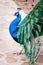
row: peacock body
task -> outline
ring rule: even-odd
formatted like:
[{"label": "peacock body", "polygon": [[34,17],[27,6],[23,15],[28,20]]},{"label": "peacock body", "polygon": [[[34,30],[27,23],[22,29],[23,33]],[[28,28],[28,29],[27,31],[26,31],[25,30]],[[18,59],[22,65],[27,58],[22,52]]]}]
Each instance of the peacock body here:
[{"label": "peacock body", "polygon": [[21,20],[21,16],[19,12],[16,12],[15,15],[16,16],[18,17],[12,21],[9,27],[9,31],[13,39],[18,42],[16,37],[18,30],[19,29],[16,29]]},{"label": "peacock body", "polygon": [[[10,33],[15,41],[15,37],[18,43],[21,45],[23,45],[24,46],[25,53],[27,57],[30,58],[30,65],[33,64],[38,56],[38,53],[40,49],[40,43],[38,39],[38,43],[37,44],[38,44],[38,48],[36,46],[35,38],[38,38],[43,35],[43,0],[40,0],[41,1],[37,3],[33,10],[29,14],[27,14],[27,16],[23,19],[23,21],[20,23],[21,20],[21,15],[20,18],[16,20],[16,19],[13,22],[17,22],[15,23],[14,27],[13,24],[11,23],[10,28],[9,29],[11,30],[11,33]],[[30,44],[30,49],[28,48],[28,45]],[[11,27],[12,26],[12,28]],[[31,42],[29,43],[29,42]],[[20,24],[19,24],[20,23]],[[37,48],[37,49],[36,48]],[[37,50],[37,51],[36,51]]]}]

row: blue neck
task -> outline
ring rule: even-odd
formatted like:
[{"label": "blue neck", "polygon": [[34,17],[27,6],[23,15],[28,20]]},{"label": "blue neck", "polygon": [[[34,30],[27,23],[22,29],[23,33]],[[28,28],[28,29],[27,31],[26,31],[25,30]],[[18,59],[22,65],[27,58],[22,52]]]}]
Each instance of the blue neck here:
[{"label": "blue neck", "polygon": [[12,35],[12,34],[16,29],[16,28],[20,22],[21,20],[21,15],[19,14],[16,19],[14,19],[11,23],[9,27],[9,31],[11,35]]}]

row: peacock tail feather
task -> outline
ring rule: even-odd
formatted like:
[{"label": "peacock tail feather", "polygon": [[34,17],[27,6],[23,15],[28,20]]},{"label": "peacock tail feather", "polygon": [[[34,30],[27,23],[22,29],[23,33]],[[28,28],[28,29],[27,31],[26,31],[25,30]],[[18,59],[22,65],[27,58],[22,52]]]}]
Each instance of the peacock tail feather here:
[{"label": "peacock tail feather", "polygon": [[[42,36],[43,35],[43,0],[40,0],[40,2],[38,2],[34,8],[29,14],[27,14],[27,16],[22,20],[22,22],[20,23],[21,20],[21,16],[19,12],[17,12],[15,14],[18,17],[12,21],[12,23],[10,24],[9,31],[14,40],[17,41],[18,43],[24,46],[25,53],[27,57],[30,58],[30,65],[33,64],[37,58],[39,53],[39,50],[40,50],[40,36]],[[18,11],[20,8],[18,8]],[[37,38],[37,40],[35,40]],[[19,24],[20,23],[20,24]]]},{"label": "peacock tail feather", "polygon": [[[27,16],[24,18],[23,21],[16,27],[19,28],[16,38],[17,38],[19,43],[24,46],[25,53],[28,56],[28,58],[30,58],[30,64],[34,63],[37,57],[38,57],[38,53],[40,49],[40,43],[38,39],[38,43],[37,44],[38,45],[38,48],[36,49],[36,42],[35,42],[35,38],[38,38],[43,35],[43,0],[40,0],[40,2],[37,3],[33,10],[29,14],[27,14]],[[29,43],[30,44],[30,51],[29,48],[27,47]],[[30,42],[30,43],[29,42]],[[36,51],[37,50],[37,51]]]}]

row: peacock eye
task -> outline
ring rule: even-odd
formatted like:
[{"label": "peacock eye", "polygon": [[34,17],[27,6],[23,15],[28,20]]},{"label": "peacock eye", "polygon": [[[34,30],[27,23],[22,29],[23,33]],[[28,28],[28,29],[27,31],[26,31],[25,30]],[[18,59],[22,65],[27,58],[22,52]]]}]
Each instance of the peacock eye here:
[{"label": "peacock eye", "polygon": [[18,13],[15,14],[18,15]]}]

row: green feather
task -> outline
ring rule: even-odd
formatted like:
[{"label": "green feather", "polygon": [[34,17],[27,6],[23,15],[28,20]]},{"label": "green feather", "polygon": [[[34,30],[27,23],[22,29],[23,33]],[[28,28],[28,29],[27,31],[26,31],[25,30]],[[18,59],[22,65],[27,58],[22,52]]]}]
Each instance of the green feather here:
[{"label": "green feather", "polygon": [[[31,12],[26,15],[26,17],[21,21],[21,23],[18,25],[19,29],[17,35],[18,42],[24,46],[25,53],[28,58],[30,58],[30,64],[34,63],[35,62],[35,60],[38,56],[37,52],[36,52],[36,46],[35,45],[36,44],[35,41],[34,41],[34,43],[33,43],[33,40],[35,40],[35,38],[33,40],[30,40],[30,39],[33,39],[31,38],[32,35],[31,34],[32,30],[34,30],[37,39],[37,37],[40,37],[40,34],[43,35],[43,20],[42,17],[41,17],[43,13],[43,0],[40,0],[41,1],[37,3],[33,10]],[[29,49],[27,48],[27,43],[29,43],[29,41],[30,41],[30,52]],[[37,51],[38,51],[38,50],[40,47],[38,47]],[[40,23],[42,23],[40,24]],[[37,26],[35,27],[35,26]],[[36,28],[37,27],[37,29]],[[40,20],[41,19],[41,20]],[[40,21],[39,20],[40,20]],[[33,35],[34,35],[34,34]],[[34,36],[33,36],[34,37]],[[39,46],[39,45],[38,45]],[[36,54],[35,53],[36,53]]]}]

